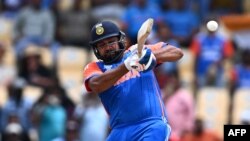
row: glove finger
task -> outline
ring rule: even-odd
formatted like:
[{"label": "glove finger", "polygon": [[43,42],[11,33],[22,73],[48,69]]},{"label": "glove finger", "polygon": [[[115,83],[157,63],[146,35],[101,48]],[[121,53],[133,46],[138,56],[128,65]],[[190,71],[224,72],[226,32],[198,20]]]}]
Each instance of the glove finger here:
[{"label": "glove finger", "polygon": [[144,70],[145,69],[146,70],[150,70],[154,67],[156,66],[156,59],[154,55],[152,54],[151,53],[149,60],[145,66]]},{"label": "glove finger", "polygon": [[141,58],[140,59],[139,63],[144,64],[146,64],[149,60],[151,56],[152,53],[150,49],[146,49],[148,50],[144,50]]},{"label": "glove finger", "polygon": [[141,63],[135,62],[131,62],[131,64],[130,64],[132,69],[139,71],[143,71],[144,69],[144,65],[139,64]]}]

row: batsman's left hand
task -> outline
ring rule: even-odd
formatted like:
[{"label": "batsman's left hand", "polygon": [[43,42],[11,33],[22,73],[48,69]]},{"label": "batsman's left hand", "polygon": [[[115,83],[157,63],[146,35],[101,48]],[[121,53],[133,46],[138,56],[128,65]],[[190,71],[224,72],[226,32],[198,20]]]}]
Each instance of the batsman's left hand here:
[{"label": "batsman's left hand", "polygon": [[153,69],[156,65],[157,64],[155,55],[152,53],[151,49],[147,48],[144,48],[142,52],[142,56],[139,58],[139,62],[143,67],[143,72],[146,72]]}]

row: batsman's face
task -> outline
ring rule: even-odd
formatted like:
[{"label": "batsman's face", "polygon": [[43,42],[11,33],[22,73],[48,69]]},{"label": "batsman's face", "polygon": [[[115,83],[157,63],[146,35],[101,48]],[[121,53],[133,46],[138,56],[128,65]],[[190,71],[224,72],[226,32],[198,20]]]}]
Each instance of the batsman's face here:
[{"label": "batsman's face", "polygon": [[101,56],[105,57],[106,58],[114,58],[116,54],[116,53],[119,49],[119,43],[118,45],[119,40],[118,37],[111,37],[106,39],[105,39],[97,43],[97,45],[96,45],[99,52]]}]

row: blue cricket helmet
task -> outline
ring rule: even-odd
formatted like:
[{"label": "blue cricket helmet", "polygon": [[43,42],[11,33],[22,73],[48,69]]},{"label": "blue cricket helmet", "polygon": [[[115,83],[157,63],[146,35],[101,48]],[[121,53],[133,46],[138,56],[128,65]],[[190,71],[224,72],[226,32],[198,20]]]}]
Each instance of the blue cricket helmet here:
[{"label": "blue cricket helmet", "polygon": [[[91,40],[89,43],[91,47],[92,45],[94,52],[95,56],[99,59],[101,60],[106,64],[110,64],[115,62],[119,60],[124,52],[125,50],[125,34],[121,31],[120,30],[116,24],[110,21],[103,21],[101,22],[96,24],[92,27],[91,32]],[[109,38],[111,37],[118,37],[119,39],[118,43],[120,48],[116,53],[115,57],[111,58],[107,58],[103,56],[101,56],[97,48],[96,49],[96,44],[102,40]]]},{"label": "blue cricket helmet", "polygon": [[95,44],[100,41],[104,39],[106,39],[110,37],[118,36],[120,35],[120,31],[118,27],[112,22],[108,21],[104,21],[99,23],[98,23],[94,25],[91,31],[91,39],[90,44]]}]

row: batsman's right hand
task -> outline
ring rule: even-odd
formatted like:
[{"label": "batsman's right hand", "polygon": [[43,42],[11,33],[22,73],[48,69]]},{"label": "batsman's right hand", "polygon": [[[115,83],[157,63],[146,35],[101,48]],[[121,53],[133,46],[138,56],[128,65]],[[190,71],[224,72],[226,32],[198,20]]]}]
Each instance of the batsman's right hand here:
[{"label": "batsman's right hand", "polygon": [[144,70],[144,66],[141,64],[139,62],[140,59],[137,53],[135,53],[131,55],[126,58],[124,62],[125,65],[128,70],[132,70],[133,69],[139,71],[143,71]]}]

